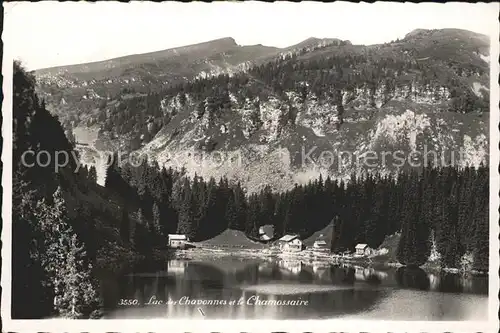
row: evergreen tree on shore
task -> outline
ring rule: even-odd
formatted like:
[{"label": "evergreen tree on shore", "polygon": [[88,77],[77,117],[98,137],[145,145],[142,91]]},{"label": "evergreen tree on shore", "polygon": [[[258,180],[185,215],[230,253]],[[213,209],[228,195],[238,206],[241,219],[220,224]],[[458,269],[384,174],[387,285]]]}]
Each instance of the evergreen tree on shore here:
[{"label": "evergreen tree on shore", "polygon": [[43,251],[41,255],[41,263],[48,275],[50,284],[54,291],[54,308],[61,316],[73,318],[89,317],[98,301],[96,284],[91,275],[92,266],[88,261],[84,248],[78,240],[69,221],[68,215],[61,188],[58,188],[53,196],[53,204],[49,205],[45,200],[40,201],[37,205],[35,214],[44,235]]}]

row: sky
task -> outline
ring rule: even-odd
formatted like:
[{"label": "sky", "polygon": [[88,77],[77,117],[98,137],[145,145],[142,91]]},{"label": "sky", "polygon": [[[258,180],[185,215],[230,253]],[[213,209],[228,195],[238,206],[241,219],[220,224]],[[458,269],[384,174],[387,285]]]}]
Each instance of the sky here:
[{"label": "sky", "polygon": [[354,44],[374,44],[388,42],[402,37],[414,29],[460,28],[490,35],[498,30],[498,4],[438,3],[420,4],[380,2],[374,4],[341,2],[329,3],[303,2],[264,3],[260,2],[230,3],[183,3],[167,2],[163,3],[141,2],[124,3],[114,2],[60,2],[44,1],[35,3],[27,2],[16,2],[4,3],[4,45],[13,58],[21,60],[27,69],[34,69],[104,60],[125,55],[155,51],[202,42],[224,37],[233,37],[239,45],[263,44],[269,46],[283,47],[292,45],[311,37],[348,39]]}]

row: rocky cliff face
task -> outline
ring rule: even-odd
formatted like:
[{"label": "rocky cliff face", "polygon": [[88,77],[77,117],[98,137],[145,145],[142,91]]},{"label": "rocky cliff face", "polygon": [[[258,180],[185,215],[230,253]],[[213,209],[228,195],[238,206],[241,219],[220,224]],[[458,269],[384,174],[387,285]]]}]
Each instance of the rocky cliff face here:
[{"label": "rocky cliff face", "polygon": [[[348,179],[353,172],[361,173],[375,171],[389,174],[412,164],[416,166],[432,159],[435,164],[446,165],[453,163],[462,166],[487,163],[489,142],[487,136],[489,118],[487,114],[462,114],[437,110],[447,102],[447,89],[440,87],[431,92],[424,87],[415,87],[414,91],[404,88],[396,91],[391,99],[377,97],[377,92],[367,92],[362,89],[349,93],[353,98],[345,104],[346,98],[340,98],[319,102],[315,96],[308,96],[304,101],[293,92],[287,93],[288,99],[286,103],[276,97],[260,103],[256,100],[248,100],[228,117],[210,118],[206,113],[201,121],[181,110],[173,125],[168,124],[140,151],[167,167],[184,168],[192,175],[197,174],[205,177],[226,175],[244,182],[250,191],[257,191],[267,184],[278,190],[288,189],[296,183],[306,182],[320,174]],[[364,162],[367,154],[372,156],[372,162]],[[171,107],[166,107],[164,112],[171,112]],[[425,153],[429,159],[424,160]]]},{"label": "rocky cliff face", "polygon": [[[270,143],[280,140],[284,130],[289,126],[299,126],[310,129],[316,136],[322,137],[329,133],[337,132],[344,121],[344,110],[367,111],[365,115],[360,114],[358,120],[385,107],[392,102],[411,103],[430,108],[435,112],[446,110],[450,97],[450,90],[444,86],[438,86],[422,85],[415,82],[388,90],[384,83],[374,89],[364,86],[353,89],[344,89],[338,90],[334,88],[327,92],[331,97],[326,99],[320,99],[316,94],[308,94],[302,97],[295,91],[284,92],[284,100],[276,96],[271,96],[265,101],[260,101],[259,98],[246,99],[241,104],[236,97],[232,96],[233,107],[227,124],[227,118],[210,117],[208,112],[202,117],[197,130],[198,136],[204,136],[203,132],[215,127],[230,131],[230,124],[236,123],[244,138],[248,139],[257,133],[261,143]],[[161,100],[163,115],[170,117],[179,113],[188,113],[196,107],[197,102],[187,94],[187,102],[184,106],[179,103],[179,96]],[[195,115],[191,114],[190,120],[195,124],[199,120]],[[203,103],[207,103],[206,99]]]}]

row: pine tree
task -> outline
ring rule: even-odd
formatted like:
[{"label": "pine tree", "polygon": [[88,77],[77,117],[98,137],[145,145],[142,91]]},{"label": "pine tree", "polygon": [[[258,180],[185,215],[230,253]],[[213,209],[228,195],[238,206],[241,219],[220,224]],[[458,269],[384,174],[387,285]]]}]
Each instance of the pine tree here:
[{"label": "pine tree", "polygon": [[61,315],[66,318],[78,319],[79,318],[88,318],[99,303],[98,295],[96,289],[96,283],[91,275],[92,266],[85,261],[86,253],[84,248],[77,239],[76,234],[73,234],[68,245],[67,251],[66,265],[60,268],[60,274],[63,278],[62,283],[56,285],[56,295],[60,296],[57,301],[57,306]]},{"label": "pine tree", "polygon": [[353,247],[352,237],[350,237],[349,232],[348,224],[341,219],[337,217],[334,221],[332,232],[333,233],[332,238],[331,250],[334,252],[340,252],[352,249]]},{"label": "pine tree", "polygon": [[249,204],[247,214],[247,220],[245,228],[245,232],[248,236],[252,238],[256,238],[258,234],[259,226],[259,220],[260,222],[259,213],[260,209],[259,205],[258,196],[252,195],[249,199]]},{"label": "pine tree", "polygon": [[135,219],[132,219],[128,217],[129,225],[129,237],[128,237],[130,245],[130,248],[136,251],[137,251],[136,241],[136,237],[137,223]]},{"label": "pine tree", "polygon": [[200,237],[205,239],[213,237],[219,233],[224,230],[220,226],[215,223],[218,217],[218,204],[217,200],[218,196],[218,190],[217,185],[214,178],[210,178],[210,179],[205,189],[206,193],[206,213],[204,218],[201,222],[200,228]]},{"label": "pine tree", "polygon": [[366,222],[365,239],[367,244],[372,248],[378,248],[383,241],[387,233],[389,227],[387,222],[388,218],[388,195],[386,186],[380,178],[379,178],[375,186],[375,190],[370,200],[372,203],[372,208],[370,213],[370,217]]},{"label": "pine tree", "polygon": [[225,212],[225,219],[228,225],[229,230],[230,229],[237,230],[238,228],[238,214],[235,200],[235,196],[233,191],[230,191]]},{"label": "pine tree", "polygon": [[146,219],[152,219],[152,218],[154,199],[150,192],[148,187],[144,187],[143,191],[139,192],[140,197],[140,201],[142,213]]},{"label": "pine tree", "polygon": [[436,224],[434,211],[436,204],[436,194],[437,190],[435,189],[436,185],[436,172],[432,170],[433,169],[429,166],[424,169],[423,175],[423,179],[422,210],[422,218],[433,228]]},{"label": "pine tree", "polygon": [[201,239],[204,237],[199,233],[200,225],[203,223],[207,213],[206,190],[206,186],[202,178],[195,175],[191,188],[191,198],[190,202],[191,218],[192,216],[190,231],[188,236],[191,239]]},{"label": "pine tree", "polygon": [[436,245],[438,253],[443,257],[447,250],[451,235],[450,214],[448,202],[450,201],[447,198],[449,195],[445,188],[445,184],[446,180],[442,169],[438,176],[436,190],[437,191],[436,198],[436,208],[435,208],[433,221],[436,239]]},{"label": "pine tree", "polygon": [[285,230],[285,224],[284,226],[285,218],[285,193],[276,194],[276,198],[274,207],[273,220],[274,238],[278,239],[284,236]]},{"label": "pine tree", "polygon": [[120,236],[122,241],[125,245],[129,245],[130,243],[130,236],[131,232],[130,227],[130,221],[127,210],[124,206],[122,209],[121,223],[120,226]]},{"label": "pine tree", "polygon": [[[487,272],[489,265],[489,221],[486,209],[483,212],[478,214],[475,218],[475,226],[476,224],[474,239],[474,246],[473,255],[474,259],[473,268],[480,271]],[[481,200],[487,201],[485,198]]]},{"label": "pine tree", "polygon": [[192,213],[192,196],[190,184],[189,179],[185,178],[183,183],[181,192],[180,196],[179,215],[179,222],[178,226],[177,233],[189,235],[192,230],[192,224],[193,220]]},{"label": "pine tree", "polygon": [[177,229],[177,211],[173,207],[171,199],[169,195],[166,192],[162,197],[160,202],[158,206],[159,206],[160,210],[160,229],[163,235],[167,236],[166,235],[175,233]]},{"label": "pine tree", "polygon": [[145,217],[141,208],[140,207],[136,214],[136,221],[134,231],[134,245],[136,250],[147,257],[151,256],[152,247],[151,240],[150,227]]},{"label": "pine tree", "polygon": [[223,230],[227,229],[228,225],[225,219],[226,206],[229,199],[230,190],[227,178],[221,178],[218,184],[216,194],[216,202],[214,218],[212,222],[217,230]]},{"label": "pine tree", "polygon": [[472,182],[474,179],[470,172],[470,168],[465,168],[462,175],[459,176],[460,185],[459,189],[457,206],[458,204],[458,222],[460,241],[463,245],[466,252],[472,252],[474,246],[473,242],[474,236],[474,230],[475,226],[473,220],[473,215],[470,213],[474,211],[474,201],[472,195]]},{"label": "pine tree", "polygon": [[275,206],[271,190],[269,186],[266,186],[260,194],[261,218],[261,220],[260,224],[263,225],[268,225],[272,224],[273,219],[274,215],[274,206]]},{"label": "pine tree", "polygon": [[465,248],[461,242],[458,214],[458,184],[455,183],[452,187],[449,195],[445,200],[446,204],[445,208],[446,212],[443,228],[447,228],[441,231],[446,233],[446,242],[444,250],[441,254],[442,254],[443,263],[448,267],[453,267],[455,268],[459,266],[459,261],[465,251]]},{"label": "pine tree", "polygon": [[[237,230],[244,231],[245,227],[247,211],[247,205],[245,193],[242,188],[240,183],[238,183],[234,190],[235,207],[236,213],[236,222],[234,227],[236,231]],[[271,212],[274,213],[274,207],[271,207]]]},{"label": "pine tree", "polygon": [[154,202],[152,210],[153,216],[153,222],[154,232],[159,235],[161,235],[162,234],[161,229],[161,222],[160,209],[157,203],[155,202]]},{"label": "pine tree", "polygon": [[[91,267],[83,247],[79,242],[69,222],[67,211],[61,188],[58,188],[53,196],[53,205],[49,206],[44,199],[38,203],[35,214],[39,222],[44,235],[44,252],[41,257],[42,265],[46,271],[54,291],[54,308],[61,316],[89,316],[94,304],[97,300],[97,293],[94,280],[91,275]],[[75,284],[73,279],[78,280]]]},{"label": "pine tree", "polygon": [[[281,230],[283,235],[294,232],[293,229],[293,212],[291,207],[292,203],[292,193],[286,193],[288,194],[284,195],[281,204],[282,215],[283,221]],[[250,206],[249,209],[250,211]]]}]

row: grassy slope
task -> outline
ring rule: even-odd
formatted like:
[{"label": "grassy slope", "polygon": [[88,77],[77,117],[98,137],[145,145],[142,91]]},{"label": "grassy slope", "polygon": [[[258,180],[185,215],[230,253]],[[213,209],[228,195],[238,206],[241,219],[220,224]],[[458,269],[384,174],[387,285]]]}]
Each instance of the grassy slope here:
[{"label": "grassy slope", "polygon": [[245,234],[244,232],[235,230],[228,229],[213,238],[199,243],[202,247],[204,245],[225,247],[240,248],[248,248],[255,249],[262,248],[266,247],[266,245],[250,240]]},{"label": "grassy slope", "polygon": [[396,233],[397,234],[386,236],[386,237],[382,244],[379,246],[378,250],[385,249],[389,250],[387,254],[377,256],[372,259],[373,261],[378,262],[383,262],[387,263],[389,262],[394,263],[398,262],[396,258],[396,255],[399,242],[400,238],[400,234]]}]

